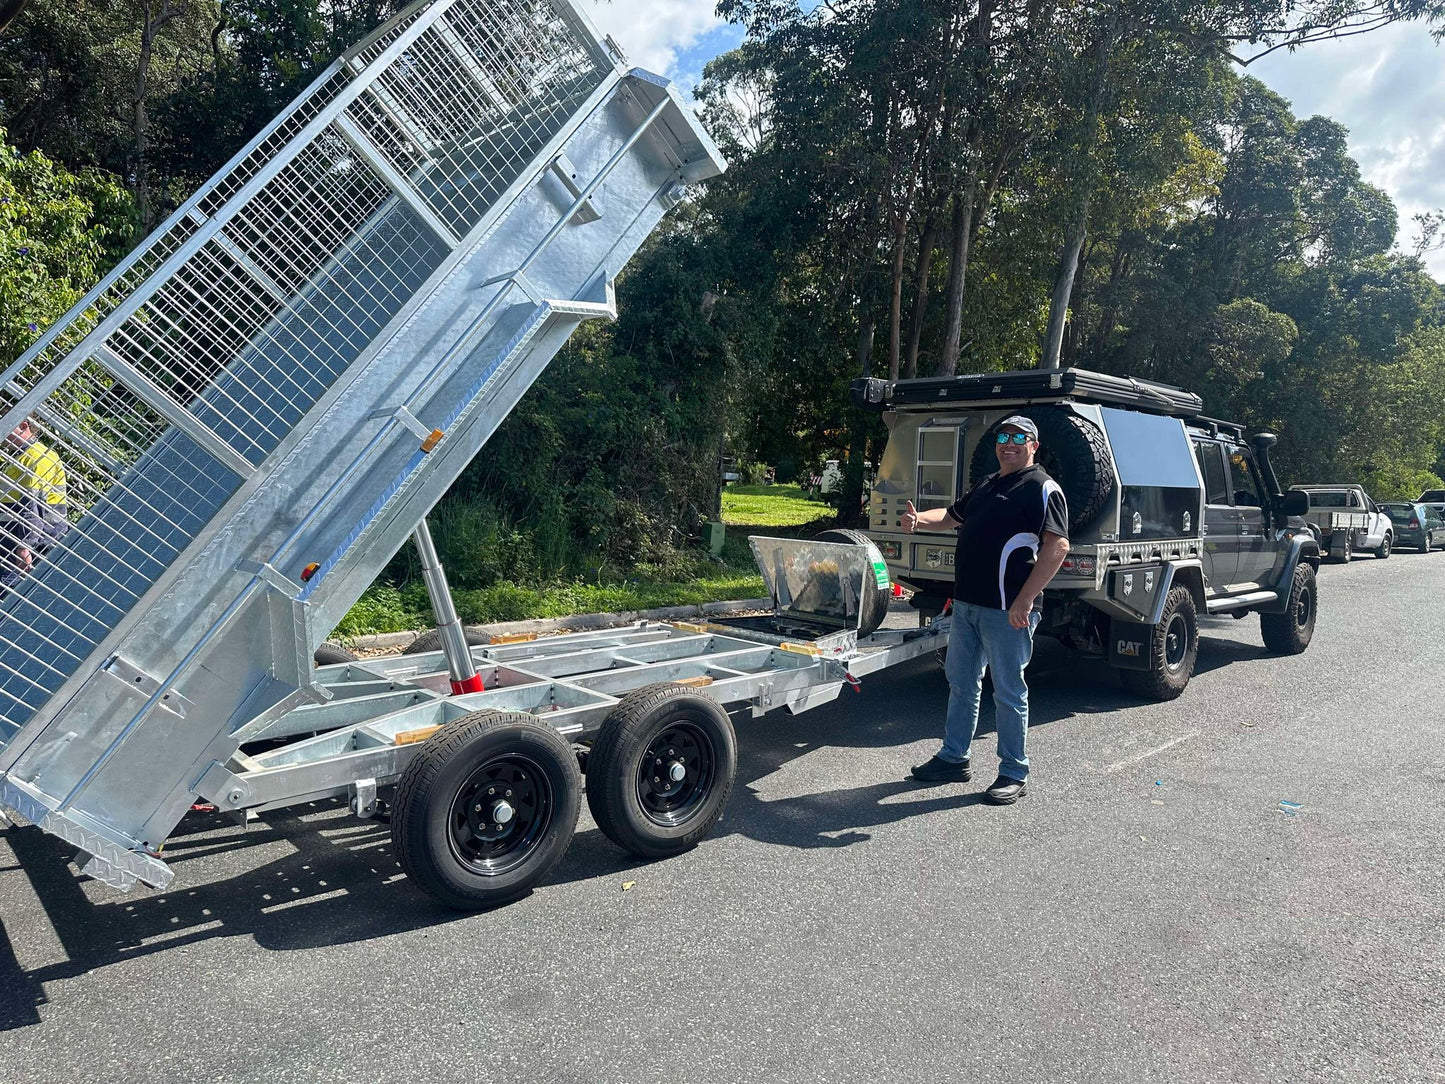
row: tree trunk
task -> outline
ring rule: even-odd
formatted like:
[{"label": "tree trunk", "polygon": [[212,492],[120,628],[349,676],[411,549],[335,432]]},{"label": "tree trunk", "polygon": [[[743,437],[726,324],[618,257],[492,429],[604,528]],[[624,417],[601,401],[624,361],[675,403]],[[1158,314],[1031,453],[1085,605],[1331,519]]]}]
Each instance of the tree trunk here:
[{"label": "tree trunk", "polygon": [[838,518],[840,525],[847,527],[867,527],[862,513],[864,490],[864,472],[866,464],[868,417],[864,412],[854,410],[848,457],[843,479]]},{"label": "tree trunk", "polygon": [[917,364],[928,299],[927,293],[932,261],[932,254],[937,240],[938,228],[938,216],[936,211],[931,211],[926,221],[916,256],[914,305],[911,314],[909,334],[903,368],[903,379],[914,379],[917,375]]},{"label": "tree trunk", "polygon": [[1055,369],[1060,368],[1060,354],[1068,308],[1085,236],[1095,182],[1094,150],[1097,144],[1099,119],[1108,87],[1109,58],[1118,22],[1118,10],[1115,6],[1095,43],[1093,82],[1083,124],[1082,139],[1077,155],[1075,212],[1069,228],[1052,295],[1044,352],[1038,368]]},{"label": "tree trunk", "polygon": [[149,233],[155,224],[151,200],[148,156],[149,146],[149,119],[146,101],[147,97],[149,69],[153,54],[155,37],[176,14],[170,0],[161,0],[159,10],[155,12],[149,0],[143,6],[143,21],[136,71],[135,93],[133,103],[133,142],[131,160],[136,207],[141,220],[143,233]]},{"label": "tree trunk", "polygon": [[1045,340],[1045,352],[1039,367],[1046,369],[1060,368],[1060,355],[1069,301],[1071,296],[1081,249],[1084,241],[1091,199],[1087,192],[1078,202],[1074,220],[1071,224],[1052,293],[1049,320]]},{"label": "tree trunk", "polygon": [[950,262],[950,273],[946,297],[947,322],[938,375],[943,376],[955,376],[961,343],[962,310],[974,217],[974,204],[977,192],[978,174],[977,164],[972,164],[963,191],[955,195],[952,216],[953,239]]},{"label": "tree trunk", "polygon": [[863,378],[871,377],[871,359],[876,321],[870,305],[865,301],[866,310],[861,319],[858,339],[855,351],[855,360]]},{"label": "tree trunk", "polygon": [[902,307],[902,286],[906,261],[907,237],[907,218],[900,216],[895,225],[893,246],[894,250],[891,272],[890,298],[889,353],[889,379],[895,381],[899,378],[900,364]]}]

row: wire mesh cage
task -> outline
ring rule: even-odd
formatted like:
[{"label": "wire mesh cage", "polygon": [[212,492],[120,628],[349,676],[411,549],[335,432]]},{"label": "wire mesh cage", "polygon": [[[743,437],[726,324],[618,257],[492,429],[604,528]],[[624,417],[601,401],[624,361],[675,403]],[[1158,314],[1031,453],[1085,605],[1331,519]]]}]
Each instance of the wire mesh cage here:
[{"label": "wire mesh cage", "polygon": [[187,546],[399,313],[611,71],[611,59],[563,0],[436,0],[415,5],[324,72],[304,94],[0,378],[0,432],[9,433],[0,454],[9,485],[0,512],[0,743],[8,741],[122,622]]}]

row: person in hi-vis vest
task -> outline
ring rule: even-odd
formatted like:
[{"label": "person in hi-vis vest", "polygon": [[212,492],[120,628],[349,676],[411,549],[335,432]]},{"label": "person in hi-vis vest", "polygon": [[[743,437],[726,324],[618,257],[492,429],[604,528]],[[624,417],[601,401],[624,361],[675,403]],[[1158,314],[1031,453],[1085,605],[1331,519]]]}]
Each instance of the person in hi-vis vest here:
[{"label": "person in hi-vis vest", "polygon": [[69,526],[66,472],[59,456],[39,439],[30,420],[26,418],[6,437],[3,454],[3,492],[0,496],[0,583],[9,588],[18,583],[40,557],[64,538]]}]

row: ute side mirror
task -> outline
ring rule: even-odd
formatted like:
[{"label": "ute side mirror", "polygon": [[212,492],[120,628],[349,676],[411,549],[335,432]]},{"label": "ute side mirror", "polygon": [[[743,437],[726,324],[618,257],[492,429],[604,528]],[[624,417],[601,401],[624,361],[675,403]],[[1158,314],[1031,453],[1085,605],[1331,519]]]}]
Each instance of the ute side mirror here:
[{"label": "ute side mirror", "polygon": [[1309,494],[1296,490],[1292,490],[1282,495],[1279,502],[1280,513],[1287,516],[1301,516],[1307,513],[1309,506]]}]

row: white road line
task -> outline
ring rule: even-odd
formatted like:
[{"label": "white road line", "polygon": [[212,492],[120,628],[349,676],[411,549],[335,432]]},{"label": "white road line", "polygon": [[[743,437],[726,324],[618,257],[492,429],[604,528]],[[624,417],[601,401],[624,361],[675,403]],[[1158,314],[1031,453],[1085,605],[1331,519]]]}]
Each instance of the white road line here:
[{"label": "white road line", "polygon": [[1139,763],[1170,748],[1183,742],[1199,736],[1200,731],[1196,729],[1180,735],[1157,747],[1135,755],[1107,766],[1104,770],[1104,774],[1110,774]]}]

